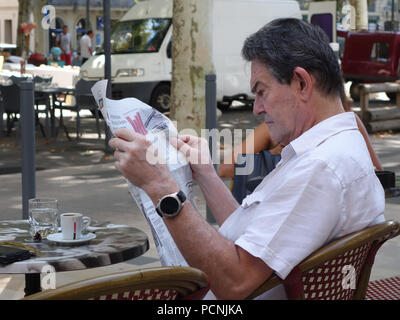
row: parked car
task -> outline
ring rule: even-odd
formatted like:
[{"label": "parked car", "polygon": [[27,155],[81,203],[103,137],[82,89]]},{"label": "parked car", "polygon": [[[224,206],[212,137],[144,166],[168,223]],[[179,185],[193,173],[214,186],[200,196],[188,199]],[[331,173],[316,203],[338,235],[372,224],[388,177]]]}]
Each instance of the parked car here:
[{"label": "parked car", "polygon": [[[400,44],[400,33],[392,32],[375,32],[362,31],[358,32],[347,32],[345,39],[345,43],[343,56],[341,60],[341,66],[343,75],[345,82],[351,81],[350,94],[353,100],[358,101],[360,97],[358,86],[361,83],[369,83],[392,82],[400,79],[399,70]],[[395,94],[387,93],[390,100],[395,99]]]}]

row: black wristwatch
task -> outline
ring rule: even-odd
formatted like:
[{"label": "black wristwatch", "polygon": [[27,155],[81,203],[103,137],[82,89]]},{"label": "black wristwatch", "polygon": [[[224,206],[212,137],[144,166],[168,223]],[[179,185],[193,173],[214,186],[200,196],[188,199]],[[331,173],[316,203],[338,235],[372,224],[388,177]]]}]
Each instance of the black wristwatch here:
[{"label": "black wristwatch", "polygon": [[164,217],[169,218],[177,216],[181,210],[186,200],[186,197],[184,193],[180,190],[179,192],[163,196],[158,202],[156,209],[157,213],[163,218]]}]

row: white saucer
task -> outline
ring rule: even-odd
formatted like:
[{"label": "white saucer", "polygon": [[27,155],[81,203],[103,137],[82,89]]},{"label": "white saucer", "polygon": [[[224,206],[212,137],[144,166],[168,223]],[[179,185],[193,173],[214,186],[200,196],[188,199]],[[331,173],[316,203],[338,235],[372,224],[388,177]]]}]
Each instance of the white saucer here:
[{"label": "white saucer", "polygon": [[96,238],[96,236],[94,233],[90,233],[82,234],[80,239],[72,240],[66,240],[62,238],[62,233],[54,233],[56,234],[51,234],[47,236],[47,238],[50,242],[51,241],[59,243],[72,244],[77,244],[87,242],[91,240]]}]

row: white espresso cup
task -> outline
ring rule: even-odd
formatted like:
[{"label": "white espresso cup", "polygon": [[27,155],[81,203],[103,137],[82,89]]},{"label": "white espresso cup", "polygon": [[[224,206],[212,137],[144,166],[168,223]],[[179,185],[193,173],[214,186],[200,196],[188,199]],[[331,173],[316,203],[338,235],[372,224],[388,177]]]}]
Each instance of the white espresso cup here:
[{"label": "white espresso cup", "polygon": [[82,235],[82,231],[86,229],[89,225],[91,221],[90,217],[84,216],[79,213],[64,213],[60,215],[60,220],[62,235],[63,240],[76,240],[80,239]]}]

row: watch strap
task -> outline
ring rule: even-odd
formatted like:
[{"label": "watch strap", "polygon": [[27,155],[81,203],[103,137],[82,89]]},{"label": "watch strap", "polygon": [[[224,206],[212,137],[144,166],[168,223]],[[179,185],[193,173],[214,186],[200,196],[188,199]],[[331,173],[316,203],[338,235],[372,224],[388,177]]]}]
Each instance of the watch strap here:
[{"label": "watch strap", "polygon": [[177,196],[180,200],[182,204],[186,201],[187,197],[186,199],[186,196],[182,190],[178,190],[180,191],[176,194]]}]

